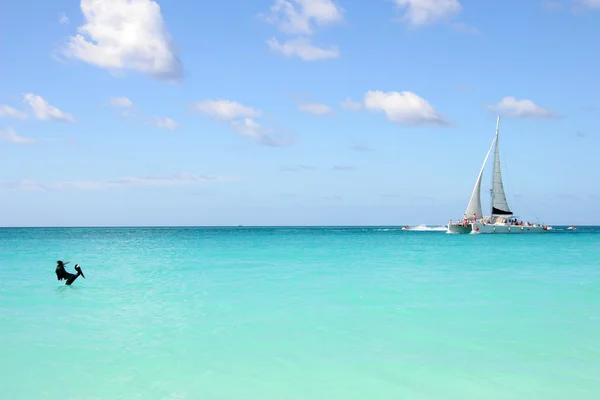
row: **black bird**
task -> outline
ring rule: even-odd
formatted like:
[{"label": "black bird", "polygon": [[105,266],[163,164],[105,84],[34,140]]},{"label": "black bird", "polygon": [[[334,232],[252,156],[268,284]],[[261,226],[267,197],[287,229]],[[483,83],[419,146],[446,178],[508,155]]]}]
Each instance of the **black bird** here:
[{"label": "black bird", "polygon": [[70,262],[65,263],[61,260],[57,261],[57,266],[55,272],[59,281],[64,279],[66,280],[65,285],[70,285],[81,275],[85,280],[85,277],[81,269],[78,264],[75,264],[74,269],[76,270],[77,274],[68,273],[65,269],[65,265]]}]

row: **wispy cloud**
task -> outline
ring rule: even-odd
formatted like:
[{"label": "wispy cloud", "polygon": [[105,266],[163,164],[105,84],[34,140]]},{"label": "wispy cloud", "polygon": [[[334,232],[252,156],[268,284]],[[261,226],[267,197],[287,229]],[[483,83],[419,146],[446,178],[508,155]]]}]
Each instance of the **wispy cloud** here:
[{"label": "wispy cloud", "polygon": [[128,108],[133,106],[133,103],[129,98],[125,97],[114,97],[110,98],[110,104],[114,106],[119,107]]},{"label": "wispy cloud", "polygon": [[436,23],[441,21],[450,19],[459,14],[462,10],[462,6],[458,0],[394,0],[396,7],[403,12],[402,20],[412,27],[419,27]]},{"label": "wispy cloud", "polygon": [[158,2],[151,0],[113,0],[109,1],[81,0],[80,5],[86,23],[76,29],[78,33],[71,37],[62,52],[66,57],[74,58],[95,66],[112,70],[135,70],[160,80],[171,81],[179,80],[183,76],[182,67],[174,44],[166,28]]},{"label": "wispy cloud", "polygon": [[20,120],[24,120],[28,118],[27,114],[21,111],[11,107],[7,105],[0,105],[0,118],[7,117]]},{"label": "wispy cloud", "polygon": [[293,144],[293,140],[279,136],[274,128],[265,128],[251,118],[244,118],[243,120],[230,121],[230,126],[234,131],[243,136],[251,138],[257,143],[263,146],[272,147],[282,147]]},{"label": "wispy cloud", "polygon": [[0,183],[0,187],[7,189],[24,190],[50,191],[67,190],[101,190],[125,188],[159,187],[188,185],[227,180],[231,178],[220,176],[216,176],[183,173],[167,176],[160,176],[124,177],[112,180],[102,181],[70,181],[47,183],[42,183],[35,180],[25,179],[19,181]]},{"label": "wispy cloud", "polygon": [[305,61],[314,61],[340,57],[337,46],[320,47],[312,44],[308,37],[314,34],[317,27],[323,27],[341,23],[344,19],[344,10],[332,0],[276,0],[271,7],[269,14],[258,14],[262,19],[269,23],[275,24],[282,33],[289,35],[300,35],[295,38],[287,40],[282,43],[274,36],[266,42],[271,51],[280,53],[288,57],[297,57]]},{"label": "wispy cloud", "polygon": [[303,103],[298,105],[298,109],[303,112],[309,113],[318,116],[332,115],[334,112],[332,108],[324,104],[316,103]]},{"label": "wispy cloud", "polygon": [[167,117],[158,117],[154,116],[152,120],[152,124],[157,127],[162,128],[164,128],[172,131],[178,128],[179,127],[179,123],[178,123],[172,119]]},{"label": "wispy cloud", "polygon": [[123,117],[140,124],[148,125],[173,131],[177,129],[180,125],[180,124],[171,118],[167,117],[151,116],[144,116],[136,109],[132,100],[124,96],[112,97],[109,100],[110,105],[119,110],[118,114]]},{"label": "wispy cloud", "polygon": [[193,106],[196,110],[209,117],[227,121],[239,118],[255,118],[261,115],[261,111],[234,101],[219,99],[221,100],[207,100],[194,103]]},{"label": "wispy cloud", "polygon": [[219,99],[221,100],[207,100],[194,103],[193,108],[202,114],[218,122],[226,122],[232,130],[242,136],[253,139],[258,144],[269,147],[282,147],[292,144],[293,140],[283,137],[280,131],[273,128],[264,128],[256,119],[262,116],[262,112],[259,110],[234,101]]},{"label": "wispy cloud", "polygon": [[76,119],[71,114],[64,112],[48,103],[45,99],[38,95],[28,93],[24,95],[24,101],[31,108],[36,119],[41,120],[51,120],[74,123]]},{"label": "wispy cloud", "polygon": [[336,4],[331,0],[276,0],[270,9],[270,14],[260,14],[261,18],[270,23],[275,24],[282,33],[289,34],[298,34],[309,35],[313,34],[316,26],[325,26],[339,23],[343,21],[343,9]]},{"label": "wispy cloud", "polygon": [[577,9],[585,9],[596,10],[600,10],[600,0],[571,0],[571,1]]},{"label": "wispy cloud", "polygon": [[231,127],[237,132],[242,135],[257,138],[266,133],[261,126],[261,125],[251,118],[244,118],[240,120],[235,120],[231,122]]},{"label": "wispy cloud", "polygon": [[506,96],[497,104],[488,106],[489,111],[505,116],[526,119],[548,119],[557,118],[557,114],[553,111],[535,104],[533,101],[527,99],[519,100],[511,96]]},{"label": "wispy cloud", "polygon": [[272,51],[280,53],[287,57],[291,57],[295,56],[305,61],[313,61],[337,58],[339,57],[340,53],[339,49],[335,46],[329,46],[329,48],[314,46],[308,38],[301,38],[291,39],[281,43],[274,37],[266,41]]},{"label": "wispy cloud", "polygon": [[345,98],[340,104],[343,109],[355,111],[359,110],[362,108],[362,104],[359,102],[353,100],[349,97]]},{"label": "wispy cloud", "polygon": [[69,19],[64,12],[59,14],[59,23],[65,25],[69,23]]},{"label": "wispy cloud", "polygon": [[426,100],[411,92],[394,92],[370,91],[365,94],[365,108],[373,111],[384,112],[389,121],[402,125],[410,126],[433,125],[443,126],[449,124],[445,117],[436,111]]},{"label": "wispy cloud", "polygon": [[14,129],[9,127],[5,129],[0,129],[0,140],[7,141],[12,143],[21,144],[32,144],[37,142],[34,138],[30,138],[18,135],[14,130]]}]

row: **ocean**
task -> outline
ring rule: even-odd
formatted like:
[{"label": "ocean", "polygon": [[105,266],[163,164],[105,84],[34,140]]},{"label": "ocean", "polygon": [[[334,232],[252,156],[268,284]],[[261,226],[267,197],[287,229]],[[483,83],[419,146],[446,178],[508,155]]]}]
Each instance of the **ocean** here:
[{"label": "ocean", "polygon": [[[580,400],[600,398],[600,228],[586,226],[570,232],[563,227],[538,235],[448,235],[443,232],[407,231],[392,227],[289,227],[171,228],[0,228],[0,386],[3,398],[12,400],[57,399],[340,400],[501,399]],[[57,260],[69,261],[68,272],[79,262],[85,275],[69,287],[58,281],[54,272]]]}]

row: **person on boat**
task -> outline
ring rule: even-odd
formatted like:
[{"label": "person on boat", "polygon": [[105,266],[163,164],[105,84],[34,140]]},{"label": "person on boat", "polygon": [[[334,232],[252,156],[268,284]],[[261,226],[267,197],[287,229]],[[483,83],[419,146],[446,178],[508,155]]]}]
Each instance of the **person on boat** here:
[{"label": "person on boat", "polygon": [[69,262],[65,263],[59,259],[57,262],[57,266],[55,271],[57,276],[57,280],[61,281],[62,279],[66,280],[65,285],[70,285],[81,275],[85,280],[85,277],[81,269],[78,264],[75,264],[74,269],[76,270],[77,274],[70,273],[65,270],[65,266]]}]

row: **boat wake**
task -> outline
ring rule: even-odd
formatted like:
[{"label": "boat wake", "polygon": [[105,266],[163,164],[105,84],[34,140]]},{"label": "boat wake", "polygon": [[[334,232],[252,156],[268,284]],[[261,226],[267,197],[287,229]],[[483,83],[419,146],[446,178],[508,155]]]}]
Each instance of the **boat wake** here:
[{"label": "boat wake", "polygon": [[445,231],[448,229],[444,226],[428,226],[424,224],[423,224],[416,226],[412,227],[408,226],[403,227],[402,230],[417,231],[425,232],[440,231]]}]

